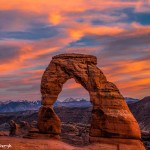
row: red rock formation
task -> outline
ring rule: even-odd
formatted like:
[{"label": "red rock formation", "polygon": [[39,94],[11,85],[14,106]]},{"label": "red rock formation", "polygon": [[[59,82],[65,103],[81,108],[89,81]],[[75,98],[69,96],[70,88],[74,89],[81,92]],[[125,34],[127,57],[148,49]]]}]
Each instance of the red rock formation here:
[{"label": "red rock formation", "polygon": [[102,71],[96,66],[97,60],[95,56],[79,54],[62,54],[53,57],[49,65],[45,71],[42,78],[41,85],[42,102],[42,106],[39,111],[39,118],[38,123],[39,131],[43,133],[60,134],[60,121],[54,111],[52,107],[62,89],[64,83],[70,78],[74,78],[76,82],[80,83],[89,93],[91,102],[93,105],[92,116],[91,127],[90,131],[91,141],[94,141],[94,137],[99,138],[99,137],[110,138],[136,139],[140,139],[141,135],[140,134],[140,130],[136,120],[131,113],[123,97],[120,93],[117,87],[112,83],[108,81]]},{"label": "red rock formation", "polygon": [[60,120],[56,114],[55,113],[52,107],[50,106],[44,106],[40,108],[39,113],[39,123],[38,125],[40,132],[45,133],[56,134],[60,134],[61,132]]},{"label": "red rock formation", "polygon": [[9,123],[10,128],[10,132],[9,135],[12,136],[17,136],[21,137],[26,134],[27,134],[29,129],[30,129],[30,126],[28,122],[22,121],[18,123],[17,123],[13,120],[12,119]]}]

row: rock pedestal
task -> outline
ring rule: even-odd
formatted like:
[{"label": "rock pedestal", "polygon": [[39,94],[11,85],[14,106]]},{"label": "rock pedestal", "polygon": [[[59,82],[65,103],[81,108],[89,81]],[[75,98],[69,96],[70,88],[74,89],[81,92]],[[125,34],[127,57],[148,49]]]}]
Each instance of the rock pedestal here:
[{"label": "rock pedestal", "polygon": [[56,114],[55,113],[52,107],[53,106],[42,106],[39,110],[39,114],[38,127],[41,133],[45,133],[56,134],[60,134],[61,132],[60,120]]}]

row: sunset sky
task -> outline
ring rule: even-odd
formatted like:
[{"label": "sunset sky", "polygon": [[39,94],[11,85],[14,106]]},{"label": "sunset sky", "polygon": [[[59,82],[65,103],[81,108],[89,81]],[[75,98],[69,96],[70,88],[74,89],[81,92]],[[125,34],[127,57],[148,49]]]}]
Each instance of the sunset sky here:
[{"label": "sunset sky", "polygon": [[[40,99],[40,83],[42,74],[54,55],[64,53],[76,53],[91,54],[97,56],[98,60],[98,66],[104,73],[109,81],[115,83],[120,90],[123,96],[126,96],[140,99],[146,96],[150,95],[150,0],[65,0],[67,1],[59,0],[0,0],[0,101],[11,100],[35,100]],[[88,98],[88,92],[84,89],[72,79],[65,84],[59,99],[64,99],[68,97],[83,97]]]}]

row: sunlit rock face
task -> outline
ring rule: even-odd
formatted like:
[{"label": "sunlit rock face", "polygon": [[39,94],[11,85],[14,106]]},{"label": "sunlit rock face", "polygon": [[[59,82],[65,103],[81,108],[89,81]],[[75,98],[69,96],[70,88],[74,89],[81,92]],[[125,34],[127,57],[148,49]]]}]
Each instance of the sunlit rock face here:
[{"label": "sunlit rock face", "polygon": [[40,132],[45,133],[56,134],[56,135],[60,134],[61,130],[61,124],[59,119],[55,113],[52,107],[62,89],[64,83],[70,78],[74,78],[76,82],[81,84],[89,93],[91,102],[93,106],[92,111],[92,115],[90,133],[90,142],[98,141],[97,138],[111,138],[134,139],[140,139],[140,130],[136,120],[131,113],[123,97],[120,93],[117,87],[112,83],[108,81],[102,71],[96,66],[97,62],[97,58],[95,56],[79,54],[60,54],[62,55],[57,55],[52,58],[52,60],[46,69],[43,75],[41,83],[42,105],[39,111],[38,127]]}]

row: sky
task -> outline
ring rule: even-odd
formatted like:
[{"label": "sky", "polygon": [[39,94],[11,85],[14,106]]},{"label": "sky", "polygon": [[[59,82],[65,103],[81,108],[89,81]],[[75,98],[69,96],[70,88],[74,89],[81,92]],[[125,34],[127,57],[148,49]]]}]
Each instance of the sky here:
[{"label": "sky", "polygon": [[[97,66],[103,71],[109,81],[115,83],[123,96],[126,96],[140,99],[146,96],[150,95],[150,0],[74,0],[68,0],[64,1],[60,0],[6,0],[0,0],[0,101],[13,100],[34,100],[41,99],[40,88],[40,83],[43,72],[51,60],[52,56],[63,53],[75,53],[90,54],[96,56],[98,60]],[[79,84],[75,83],[74,79],[70,79],[64,84],[63,89],[58,99],[64,99],[68,97],[82,97],[88,98],[89,96],[88,92]]]}]

